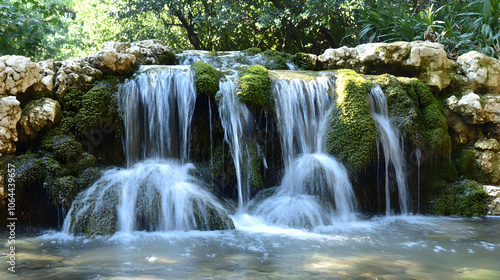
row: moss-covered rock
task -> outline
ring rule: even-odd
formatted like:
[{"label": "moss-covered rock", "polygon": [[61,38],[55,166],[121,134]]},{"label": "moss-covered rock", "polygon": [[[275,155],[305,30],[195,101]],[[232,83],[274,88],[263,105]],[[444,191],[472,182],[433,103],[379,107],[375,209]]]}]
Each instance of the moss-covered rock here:
[{"label": "moss-covered rock", "polygon": [[271,93],[271,83],[267,69],[260,65],[254,65],[242,71],[239,81],[238,95],[240,100],[248,105],[253,106],[261,106],[268,109],[272,108],[273,101]]},{"label": "moss-covered rock", "polygon": [[262,51],[261,55],[267,59],[267,61],[265,65],[264,65],[267,69],[272,70],[289,70],[287,63],[292,57],[292,55],[285,53],[272,50],[267,50],[263,52]]},{"label": "moss-covered rock", "polygon": [[44,188],[48,190],[51,197],[56,205],[70,206],[72,202],[80,190],[77,183],[77,179],[73,176],[64,176],[66,177],[61,177],[47,180],[44,184]]},{"label": "moss-covered rock", "polygon": [[110,119],[110,103],[113,94],[111,86],[99,85],[94,87],[82,96],[81,107],[75,117],[77,131],[83,135],[91,133],[93,129],[99,129],[106,119]]},{"label": "moss-covered rock", "polygon": [[195,84],[196,90],[198,94],[204,94],[210,97],[214,97],[219,90],[219,80],[217,72],[214,66],[204,62],[200,61],[191,65],[191,69],[195,72]]},{"label": "moss-covered rock", "polygon": [[431,202],[431,213],[439,215],[455,215],[471,217],[474,216],[484,216],[487,212],[487,205],[486,200],[488,195],[477,182],[469,180],[465,180],[449,184],[443,181],[436,182],[433,186],[433,195],[434,197]]},{"label": "moss-covered rock", "polygon": [[370,78],[374,83],[379,84],[386,95],[389,111],[389,116],[394,123],[400,130],[403,136],[413,147],[418,148],[425,149],[434,154],[448,157],[451,152],[451,139],[449,135],[443,108],[440,102],[435,98],[427,85],[415,78],[406,78],[396,77],[387,74]]},{"label": "moss-covered rock", "polygon": [[260,48],[256,47],[252,47],[247,49],[246,49],[241,52],[248,55],[255,55],[262,52]]},{"label": "moss-covered rock", "polygon": [[25,154],[20,156],[12,163],[16,166],[16,171],[15,175],[16,183],[20,185],[24,185],[33,184],[37,182],[42,182],[44,177],[44,168],[40,161],[34,154],[30,153]]},{"label": "moss-covered rock", "polygon": [[365,79],[355,72],[351,70],[341,70],[337,72],[336,87],[336,106],[331,114],[331,122],[327,136],[327,149],[329,153],[334,155],[339,159],[355,170],[359,170],[367,166],[372,158],[375,142],[375,134],[376,126],[369,109],[369,105],[366,97],[370,84]]},{"label": "moss-covered rock", "polygon": [[55,158],[61,162],[66,163],[72,161],[76,159],[80,156],[83,151],[81,143],[70,135],[60,134],[53,135],[49,134],[43,139],[41,147],[46,150],[54,152]]},{"label": "moss-covered rock", "polygon": [[317,61],[317,56],[312,54],[302,53],[296,53],[292,58],[292,62],[298,67],[302,70],[314,70],[316,69]]}]

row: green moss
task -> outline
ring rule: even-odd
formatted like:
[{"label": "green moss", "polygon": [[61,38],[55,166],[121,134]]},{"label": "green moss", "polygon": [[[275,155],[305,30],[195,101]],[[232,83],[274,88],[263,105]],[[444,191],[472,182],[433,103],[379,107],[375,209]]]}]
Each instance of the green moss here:
[{"label": "green moss", "polygon": [[96,167],[89,167],[80,173],[80,174],[77,178],[77,183],[80,190],[84,190],[91,186],[100,178],[102,174],[100,169]]},{"label": "green moss", "polygon": [[312,57],[310,54],[302,53],[296,53],[292,58],[292,62],[298,67],[303,70],[315,70],[316,66],[316,57]]},{"label": "green moss", "polygon": [[261,53],[264,57],[268,59],[268,62],[264,65],[267,69],[272,70],[289,70],[289,68],[287,64],[288,60],[292,58],[292,55],[285,53],[272,50],[267,50]]},{"label": "green moss", "polygon": [[109,111],[110,101],[112,97],[112,89],[108,86],[99,85],[94,87],[82,96],[81,107],[78,111],[77,115],[75,116],[76,128],[79,133],[84,135],[89,134],[93,131],[91,130],[100,128],[104,120],[109,118]]},{"label": "green moss", "polygon": [[173,65],[177,64],[177,58],[174,52],[164,52],[158,59],[160,65]]},{"label": "green moss", "polygon": [[48,190],[55,204],[65,206],[70,206],[72,202],[80,190],[78,186],[76,178],[72,176],[66,176],[64,177],[56,178],[52,180],[48,180],[48,181],[44,183],[44,187]]},{"label": "green moss", "polygon": [[50,133],[43,138],[41,147],[46,150],[54,152],[55,158],[59,160],[64,163],[72,161],[80,156],[83,151],[81,143],[76,140],[75,138],[70,135],[58,134],[54,135]]},{"label": "green moss", "polygon": [[438,178],[444,180],[448,182],[452,182],[457,180],[458,178],[458,173],[454,163],[448,158],[444,159],[440,162],[440,164],[438,174]]},{"label": "green moss", "polygon": [[337,72],[336,87],[336,106],[331,114],[331,123],[328,131],[327,140],[327,146],[328,152],[332,154],[352,168],[359,170],[367,166],[371,159],[375,143],[375,123],[371,115],[366,95],[370,85],[367,81],[354,71],[350,70],[341,70]]},{"label": "green moss", "polygon": [[253,65],[248,68],[241,73],[241,77],[239,80],[239,84],[238,95],[240,100],[248,105],[253,106],[261,106],[267,109],[271,109],[273,103],[271,93],[271,88],[269,75],[267,69],[260,65]]},{"label": "green moss", "polygon": [[44,174],[44,168],[38,158],[33,154],[29,152],[20,156],[13,162],[16,167],[16,174],[15,172],[16,183],[22,185],[28,185],[33,184],[39,182],[39,183],[43,182]]},{"label": "green moss", "polygon": [[257,145],[254,141],[248,144],[248,150],[250,155],[249,176],[249,184],[251,188],[255,188],[259,190],[263,189],[264,186],[262,177],[262,173],[263,163],[264,158],[259,150]]},{"label": "green moss", "polygon": [[487,204],[486,200],[488,195],[477,182],[470,180],[465,180],[452,184],[448,184],[443,181],[436,182],[433,186],[433,196],[431,209],[431,213],[439,215],[455,215],[471,217],[474,216],[484,216],[487,212]]},{"label": "green moss", "polygon": [[191,67],[195,74],[195,86],[198,94],[204,94],[210,97],[214,97],[219,90],[219,78],[215,67],[211,65],[201,61],[192,64]]},{"label": "green moss", "polygon": [[81,107],[81,99],[85,93],[86,91],[76,87],[72,86],[73,87],[69,87],[64,97],[60,98],[59,101],[64,112],[65,111],[72,111],[77,112]]},{"label": "green moss", "polygon": [[261,53],[261,49],[257,47],[251,47],[253,48],[249,48],[242,51],[242,53],[244,53],[250,55],[255,55],[259,53]]}]

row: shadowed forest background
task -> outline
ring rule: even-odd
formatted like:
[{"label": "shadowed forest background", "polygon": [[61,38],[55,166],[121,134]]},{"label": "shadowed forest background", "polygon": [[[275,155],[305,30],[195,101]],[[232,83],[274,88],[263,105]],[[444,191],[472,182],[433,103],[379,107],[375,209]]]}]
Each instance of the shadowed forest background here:
[{"label": "shadowed forest background", "polygon": [[500,54],[500,0],[465,1],[461,0],[442,1],[414,0],[399,1],[347,0],[235,0],[231,1],[165,0],[0,0],[0,55],[13,54],[29,56],[36,60],[51,58],[62,59],[87,55],[97,51],[105,41],[134,41],[148,39],[158,39],[175,49],[195,49],[215,51],[240,50],[254,47],[292,53],[302,52],[319,54],[328,48],[337,48],[343,46],[353,46],[363,43],[426,40],[442,43],[451,59],[472,49],[498,58]]}]

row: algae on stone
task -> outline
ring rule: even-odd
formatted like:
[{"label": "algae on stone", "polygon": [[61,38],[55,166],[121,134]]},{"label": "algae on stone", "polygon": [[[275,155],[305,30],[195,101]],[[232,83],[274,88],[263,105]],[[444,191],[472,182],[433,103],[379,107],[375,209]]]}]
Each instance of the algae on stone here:
[{"label": "algae on stone", "polygon": [[431,201],[431,213],[439,215],[455,215],[471,217],[474,216],[484,216],[487,212],[487,205],[486,200],[488,195],[481,186],[481,185],[474,181],[470,180],[465,180],[449,184],[443,181],[439,181],[434,184],[433,189],[434,190],[433,197]]},{"label": "algae on stone", "polygon": [[219,90],[219,78],[215,67],[205,62],[200,61],[191,65],[191,69],[195,72],[195,87],[198,94],[204,94],[211,98],[215,96],[215,95]]},{"label": "algae on stone", "polygon": [[271,88],[269,75],[267,69],[260,65],[254,65],[249,67],[241,73],[241,76],[239,80],[238,96],[240,100],[248,105],[253,106],[261,106],[267,109],[271,109],[273,100],[271,93]]},{"label": "algae on stone", "polygon": [[375,136],[376,126],[369,109],[369,105],[366,96],[371,84],[353,70],[338,70],[336,80],[336,105],[331,114],[331,121],[327,136],[327,149],[329,153],[334,155],[339,159],[355,170],[360,170],[368,165],[372,157],[375,144]]}]

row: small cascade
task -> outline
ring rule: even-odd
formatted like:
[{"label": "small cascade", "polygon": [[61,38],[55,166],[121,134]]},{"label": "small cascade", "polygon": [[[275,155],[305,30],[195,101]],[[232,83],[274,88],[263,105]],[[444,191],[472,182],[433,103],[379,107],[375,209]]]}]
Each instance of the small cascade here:
[{"label": "small cascade", "polygon": [[151,67],[146,67],[133,79],[124,84],[121,89],[121,101],[120,108],[123,116],[125,128],[125,150],[128,166],[139,160],[147,158],[180,158],[183,163],[188,162],[189,158],[189,148],[190,126],[196,100],[196,91],[194,85],[194,77],[189,68],[184,66],[168,67]]},{"label": "small cascade", "polygon": [[421,149],[417,148],[415,152],[415,154],[417,162],[417,197],[418,195],[417,202],[417,213],[420,213],[420,177],[421,159],[422,153]]},{"label": "small cascade", "polygon": [[[259,53],[252,55],[239,51],[224,51],[214,52],[198,50],[187,50],[176,55],[180,65],[190,65],[199,61],[203,61],[212,65],[216,68],[220,68],[227,69],[245,65],[252,65],[259,64],[271,69],[275,69],[276,65],[272,58],[267,57]],[[297,67],[290,61],[285,64],[291,70],[297,70]]]},{"label": "small cascade", "polygon": [[333,104],[333,97],[334,81],[332,76],[325,75],[308,80],[300,79],[294,79],[290,80],[279,78],[274,81],[273,93],[275,98],[277,117],[277,124],[281,138],[283,159],[285,167],[285,174],[280,184],[273,195],[258,203],[253,210],[254,215],[263,217],[266,222],[287,227],[311,228],[322,225],[330,225],[336,222],[354,221],[356,205],[354,193],[345,167],[332,156],[324,154],[327,120]]},{"label": "small cascade", "polygon": [[402,214],[408,214],[409,195],[406,180],[406,175],[404,155],[400,138],[399,130],[393,125],[388,116],[388,109],[385,95],[380,86],[377,85],[372,88],[368,97],[371,113],[379,132],[379,142],[382,147],[383,154],[385,159],[385,173],[386,215],[391,215],[391,210],[390,191],[389,184],[390,182],[389,175],[391,166],[394,170],[398,188],[400,209]]},{"label": "small cascade", "polygon": [[121,101],[120,106],[125,126],[125,151],[128,167],[124,169],[112,169],[105,171],[103,176],[91,187],[77,196],[64,222],[64,232],[70,234],[109,234],[119,231],[127,233],[139,230],[155,231],[178,230],[211,230],[232,228],[233,224],[223,207],[215,197],[201,187],[201,183],[188,173],[195,166],[188,164],[191,120],[195,106],[196,98],[193,75],[188,67],[175,67],[145,66],[130,80],[123,85],[120,92]]},{"label": "small cascade", "polygon": [[218,94],[219,98],[219,112],[224,134],[225,140],[229,145],[235,168],[237,180],[238,200],[239,210],[242,211],[246,205],[249,199],[249,193],[247,168],[250,159],[247,144],[247,138],[251,132],[252,116],[246,105],[239,101],[236,93],[237,79],[237,73],[235,70],[232,75],[229,75],[220,81],[219,85],[220,89]]}]

